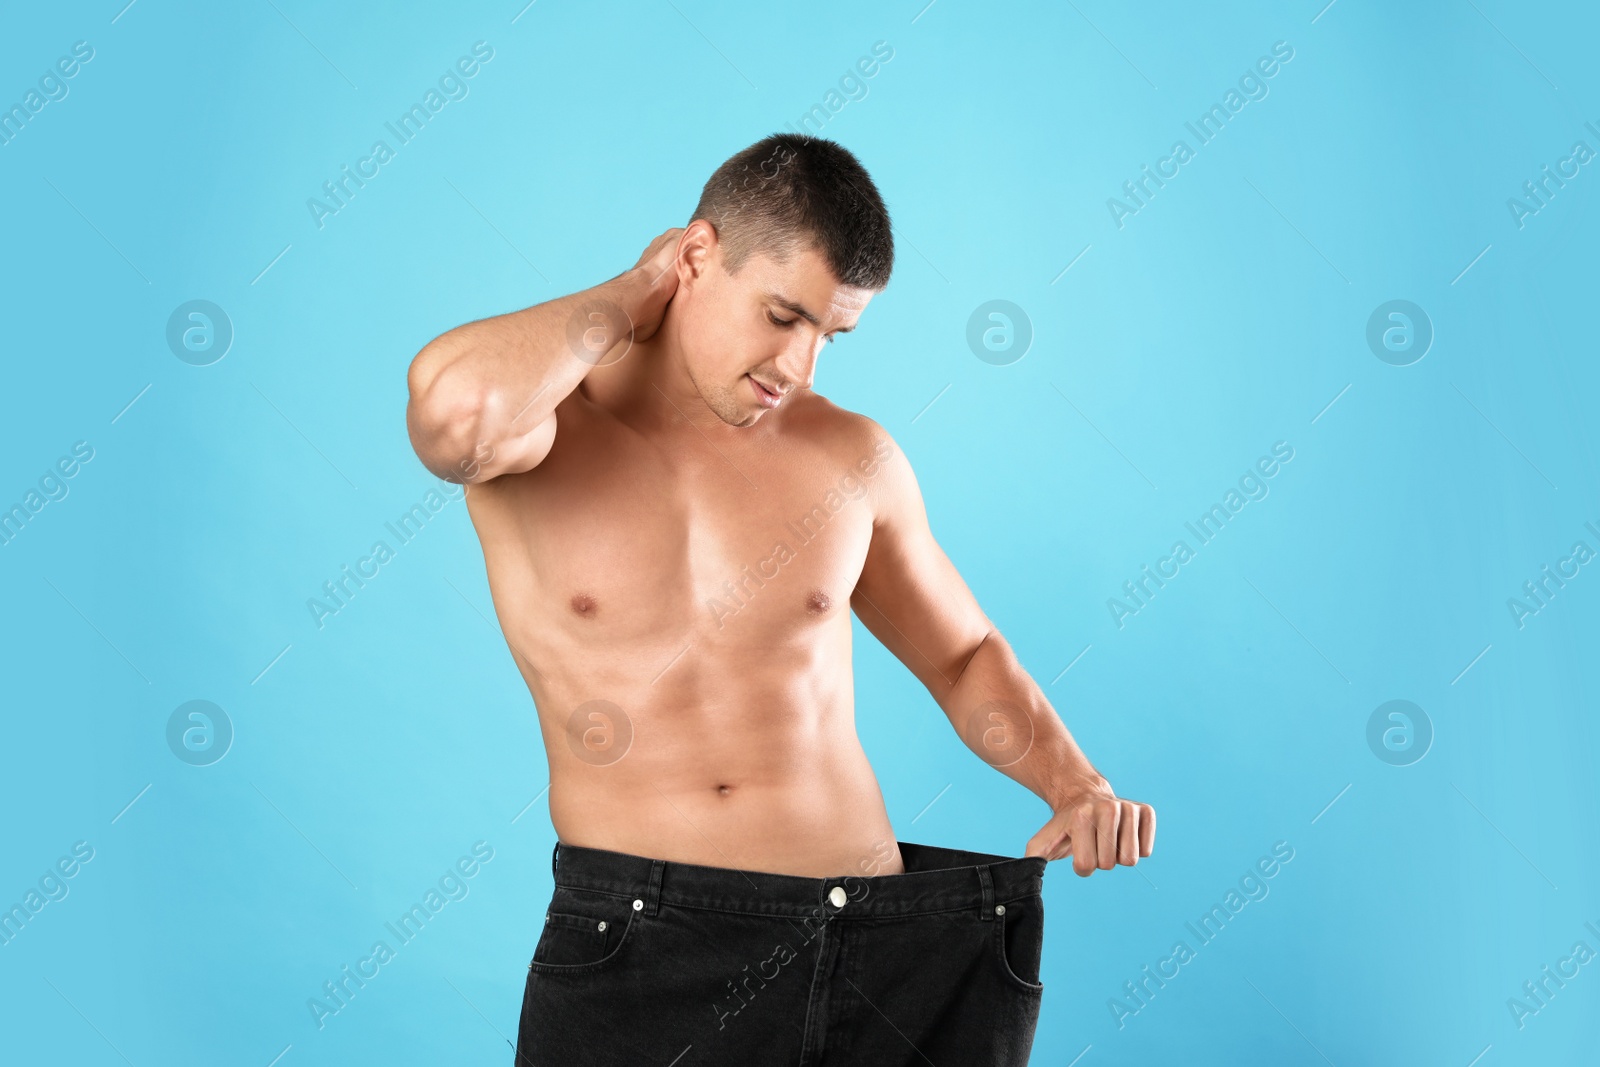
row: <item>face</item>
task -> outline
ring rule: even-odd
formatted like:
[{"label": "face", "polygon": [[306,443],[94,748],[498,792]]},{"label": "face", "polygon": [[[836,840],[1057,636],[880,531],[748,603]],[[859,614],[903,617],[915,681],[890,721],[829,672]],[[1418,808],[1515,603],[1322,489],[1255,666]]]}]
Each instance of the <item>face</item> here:
[{"label": "face", "polygon": [[714,232],[706,227],[701,234],[686,233],[678,292],[672,302],[679,307],[679,336],[689,377],[711,410],[728,425],[750,426],[796,391],[811,387],[819,354],[836,336],[852,330],[875,291],[839,284],[818,252],[807,245],[784,263],[760,252],[749,257],[737,275],[727,274]]}]

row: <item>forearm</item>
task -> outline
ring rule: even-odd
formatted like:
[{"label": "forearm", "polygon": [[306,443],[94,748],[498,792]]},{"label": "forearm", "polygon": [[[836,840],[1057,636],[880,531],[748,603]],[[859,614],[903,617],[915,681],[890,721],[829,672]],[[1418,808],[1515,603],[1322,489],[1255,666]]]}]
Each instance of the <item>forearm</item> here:
[{"label": "forearm", "polygon": [[1085,785],[1104,779],[1085,756],[1030,674],[1022,667],[1006,639],[993,628],[970,657],[956,682],[940,703],[962,740],[981,758],[1046,801],[1054,810]]},{"label": "forearm", "polygon": [[[450,481],[470,482],[515,468],[516,457],[529,451],[530,440],[553,433],[554,425],[545,425],[559,405],[616,343],[627,343],[630,324],[637,321],[650,288],[641,271],[633,268],[599,285],[528,308],[458,326],[430,342],[415,358],[408,375],[410,398],[407,420],[419,455],[433,472]],[[628,317],[604,313],[613,307]]]}]

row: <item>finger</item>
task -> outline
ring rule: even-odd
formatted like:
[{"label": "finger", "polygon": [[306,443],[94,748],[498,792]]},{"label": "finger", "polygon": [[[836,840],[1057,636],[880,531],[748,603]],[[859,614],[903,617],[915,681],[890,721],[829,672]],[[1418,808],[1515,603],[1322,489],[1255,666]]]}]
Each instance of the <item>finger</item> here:
[{"label": "finger", "polygon": [[1065,812],[1057,814],[1054,821],[1060,825],[1061,835],[1054,851],[1050,857],[1052,860],[1071,857],[1073,853],[1073,844],[1070,815]]},{"label": "finger", "polygon": [[1132,801],[1122,800],[1118,803],[1122,810],[1118,836],[1117,859],[1119,864],[1132,866],[1137,863],[1139,841],[1140,805]]},{"label": "finger", "polygon": [[1096,804],[1096,839],[1097,865],[1099,869],[1108,870],[1116,865],[1117,841],[1117,827],[1120,820],[1120,805],[1115,801],[1103,801]]},{"label": "finger", "polygon": [[1139,832],[1141,851],[1141,856],[1148,856],[1152,854],[1156,825],[1156,817],[1152,806],[1148,804],[1140,804],[1141,812]]},{"label": "finger", "polygon": [[1025,850],[1025,856],[1043,856],[1047,861],[1059,858],[1067,852],[1067,831],[1066,820],[1059,814],[1053,816],[1029,841]]},{"label": "finger", "polygon": [[1024,858],[1039,855],[1044,855],[1047,850],[1046,845],[1046,836],[1049,829],[1048,823],[1028,839],[1024,851]]},{"label": "finger", "polygon": [[1081,877],[1088,877],[1096,867],[1096,854],[1094,812],[1091,806],[1086,805],[1074,809],[1071,818],[1071,843],[1073,859],[1073,870]]}]

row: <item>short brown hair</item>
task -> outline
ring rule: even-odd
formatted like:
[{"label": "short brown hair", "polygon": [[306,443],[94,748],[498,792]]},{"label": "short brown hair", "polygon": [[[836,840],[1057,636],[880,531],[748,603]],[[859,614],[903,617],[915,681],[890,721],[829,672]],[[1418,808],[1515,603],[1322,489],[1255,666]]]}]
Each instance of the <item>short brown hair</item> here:
[{"label": "short brown hair", "polygon": [[839,283],[877,291],[887,286],[893,266],[893,240],[890,218],[874,183],[854,155],[834,141],[805,135],[784,133],[769,136],[727,159],[706,183],[690,221],[705,218],[716,230],[729,274],[737,273],[758,250],[784,261],[806,244],[817,248]]}]

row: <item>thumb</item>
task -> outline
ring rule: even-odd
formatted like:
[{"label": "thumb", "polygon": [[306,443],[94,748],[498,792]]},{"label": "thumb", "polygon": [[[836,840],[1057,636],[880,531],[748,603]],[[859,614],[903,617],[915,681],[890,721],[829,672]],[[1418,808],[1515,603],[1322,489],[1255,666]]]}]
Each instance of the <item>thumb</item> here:
[{"label": "thumb", "polygon": [[1049,860],[1058,852],[1061,856],[1071,855],[1070,835],[1066,822],[1055,816],[1035,834],[1028,842],[1024,853],[1024,857],[1041,856]]}]

